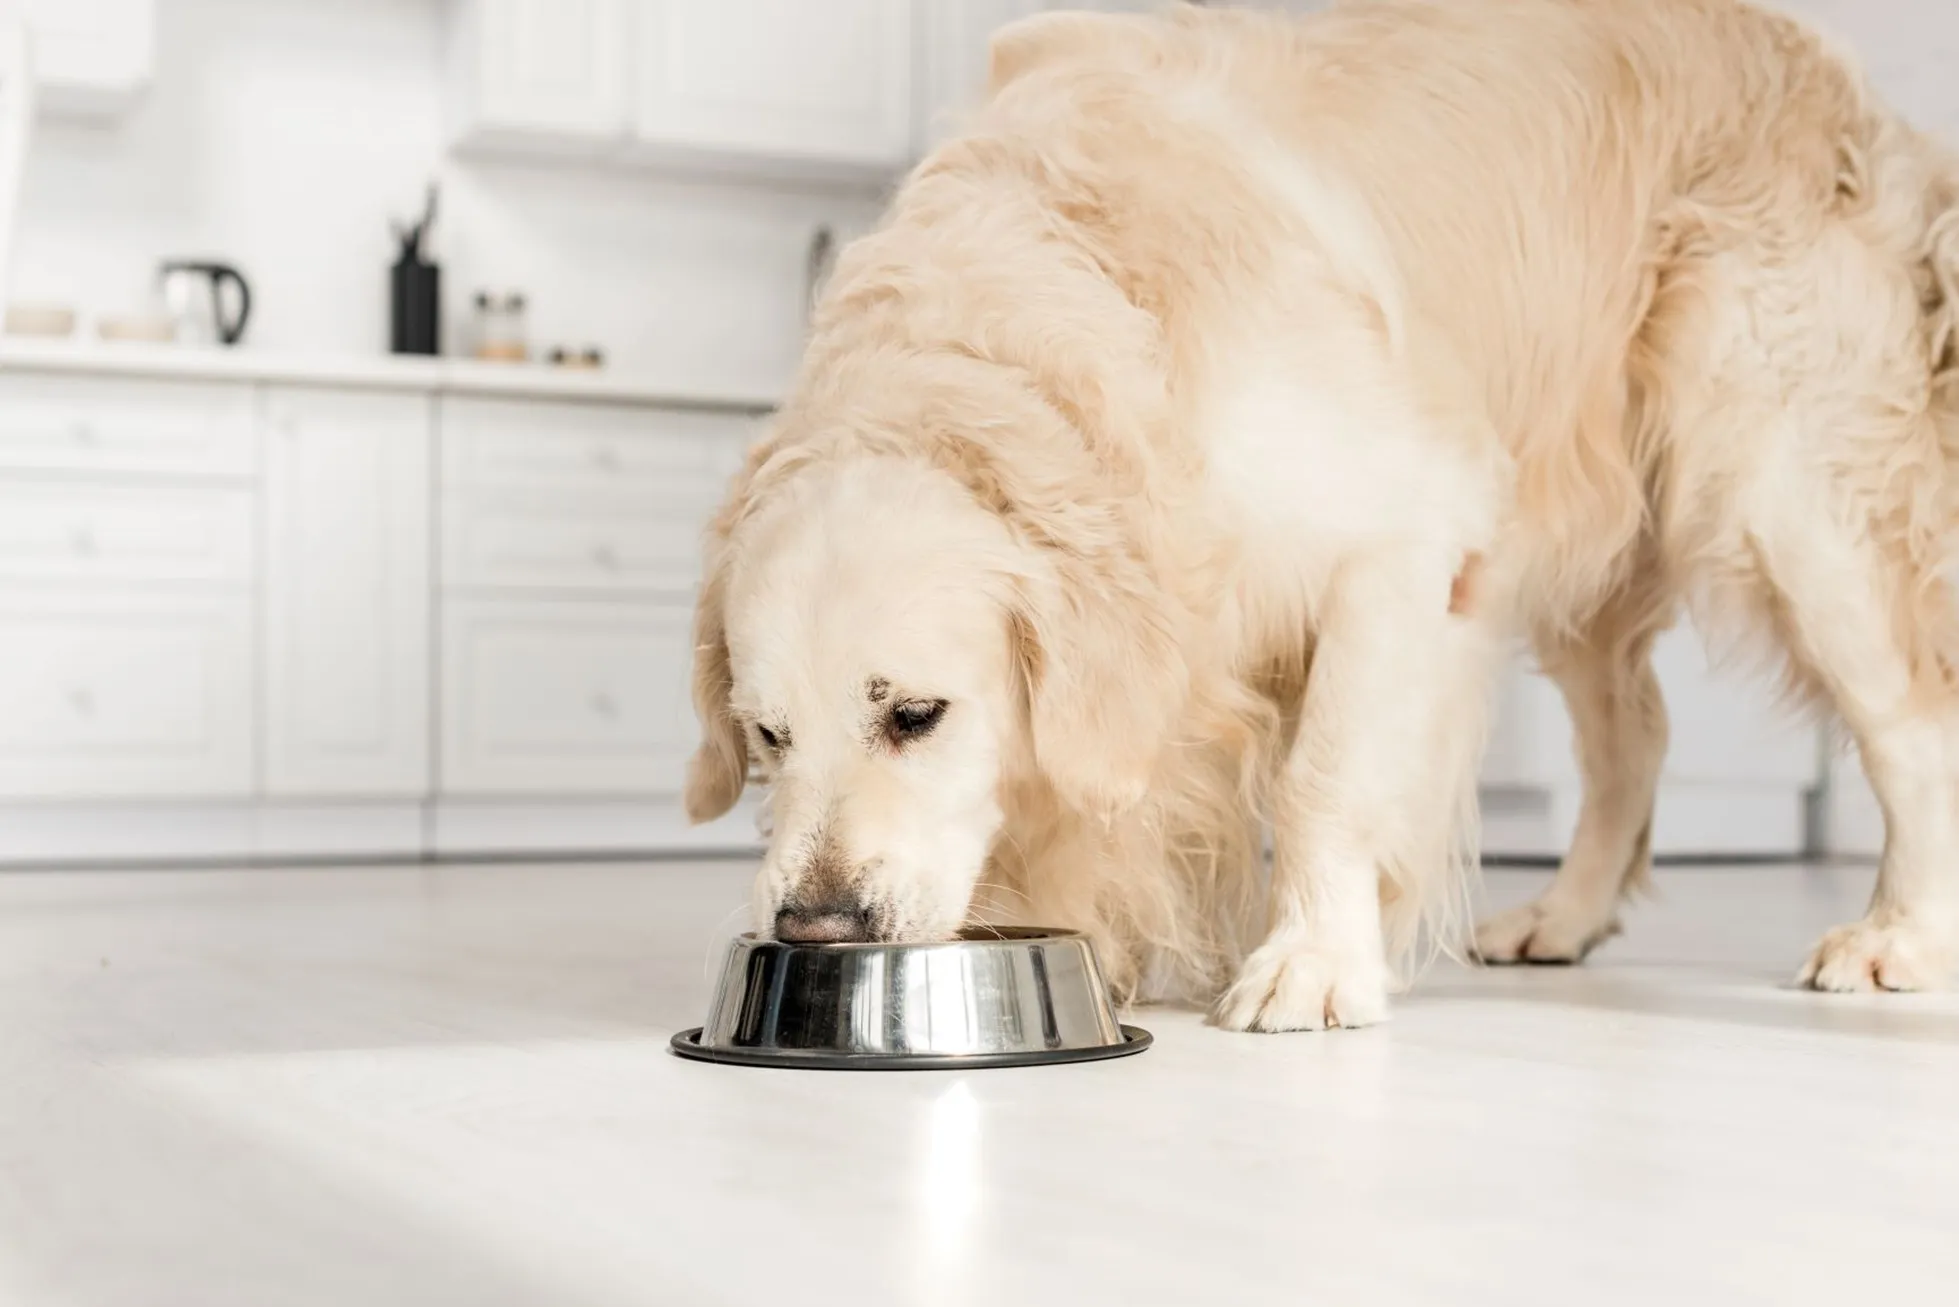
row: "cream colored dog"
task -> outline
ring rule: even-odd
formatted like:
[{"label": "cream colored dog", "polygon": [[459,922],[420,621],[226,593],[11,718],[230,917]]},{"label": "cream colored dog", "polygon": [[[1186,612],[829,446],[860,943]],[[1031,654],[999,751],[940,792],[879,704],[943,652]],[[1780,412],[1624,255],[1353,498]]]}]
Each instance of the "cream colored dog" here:
[{"label": "cream colored dog", "polygon": [[[1547,895],[1476,933],[1485,960],[1576,959],[1614,928],[1617,901],[1647,875],[1647,833],[1667,729],[1648,651],[1684,603],[1716,633],[1768,637],[1799,693],[1832,705],[1856,737],[1889,825],[1870,915],[1822,940],[1801,975],[1818,989],[1920,988],[1943,979],[1959,945],[1959,634],[1942,573],[1959,513],[1959,169],[1871,97],[1856,75],[1796,24],[1730,0],[1376,0],[1305,21],[1196,9],[1159,19],[1051,15],[1012,26],[994,44],[991,102],[906,182],[881,229],[849,248],[824,296],[799,384],[714,527],[698,614],[697,704],[706,735],[687,784],[696,819],[726,811],[756,765],[772,786],[774,837],[755,892],[759,927],[796,939],[933,938],[993,916],[1090,930],[1124,993],[1216,996],[1223,1026],[1284,1031],[1374,1023],[1411,948],[1456,938],[1475,836],[1474,783],[1495,666],[1525,636],[1570,703],[1588,792],[1573,848]],[[1268,891],[1261,872],[1265,823],[1276,849]]]}]

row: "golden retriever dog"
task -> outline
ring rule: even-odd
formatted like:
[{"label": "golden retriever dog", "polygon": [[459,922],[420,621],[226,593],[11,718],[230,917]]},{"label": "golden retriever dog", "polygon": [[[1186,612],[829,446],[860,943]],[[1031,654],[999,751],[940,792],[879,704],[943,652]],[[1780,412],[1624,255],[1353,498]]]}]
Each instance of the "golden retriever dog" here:
[{"label": "golden retriever dog", "polygon": [[758,929],[798,940],[938,939],[973,921],[1015,920],[1089,931],[1124,997],[1206,997],[1227,1029],[1310,1030],[1377,1023],[1410,963],[1462,940],[1476,832],[1474,788],[1496,668],[1524,640],[1569,702],[1587,792],[1572,849],[1541,900],[1483,924],[1472,947],[1485,961],[1574,960],[1615,929],[1618,902],[1642,881],[1667,724],[1648,654],[1681,608],[1721,638],[1762,637],[1797,694],[1834,710],[1857,740],[1890,832],[1869,915],[1826,935],[1800,972],[1818,990],[1916,989],[1942,980],[1959,942],[1959,632],[1943,572],[1959,510],[1959,171],[1801,25],[1733,0],[1371,0],[1307,19],[1194,9],[1158,17],[1046,15],[1006,28],[994,42],[989,102],[908,177],[880,228],[847,249],[820,301],[800,379],[711,530],[698,610],[695,697],[705,735],[686,787],[696,820],[727,811],[753,772],[771,787],[772,839],[753,896]]}]

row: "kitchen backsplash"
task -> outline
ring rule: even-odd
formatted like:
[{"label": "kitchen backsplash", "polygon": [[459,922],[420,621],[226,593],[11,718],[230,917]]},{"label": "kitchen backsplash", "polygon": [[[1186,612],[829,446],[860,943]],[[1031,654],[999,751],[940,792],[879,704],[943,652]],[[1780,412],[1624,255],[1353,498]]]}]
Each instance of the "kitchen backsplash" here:
[{"label": "kitchen backsplash", "polygon": [[779,385],[790,374],[800,342],[809,237],[824,224],[847,236],[875,218],[876,196],[451,159],[444,147],[444,0],[163,0],[158,9],[156,82],[128,118],[108,127],[41,123],[29,149],[13,256],[13,301],[71,303],[90,319],[143,307],[160,257],[213,254],[240,265],[253,280],[250,348],[368,353],[387,349],[390,217],[412,217],[432,176],[442,179],[442,214],[433,249],[444,266],[445,348],[460,353],[470,297],[479,286],[525,290],[533,341],[603,346],[610,369],[677,368],[750,387]]}]

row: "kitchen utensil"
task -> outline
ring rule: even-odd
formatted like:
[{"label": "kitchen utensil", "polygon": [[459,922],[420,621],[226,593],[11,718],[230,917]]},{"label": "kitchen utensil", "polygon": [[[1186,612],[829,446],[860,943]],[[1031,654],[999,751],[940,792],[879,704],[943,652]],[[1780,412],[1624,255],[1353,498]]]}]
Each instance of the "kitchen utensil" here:
[{"label": "kitchen utensil", "polygon": [[[187,343],[231,346],[241,340],[251,313],[251,292],[245,277],[234,267],[218,262],[195,260],[170,260],[161,265],[158,282],[163,301],[176,326],[176,339]],[[235,298],[228,305],[225,292],[227,284],[235,289]]]},{"label": "kitchen utensil", "polygon": [[397,221],[392,224],[393,230],[401,249],[401,257],[403,261],[420,262],[426,261],[426,246],[437,211],[439,191],[438,185],[432,182],[427,188],[423,213],[420,219],[412,225],[405,225]]},{"label": "kitchen utensil", "polygon": [[731,943],[705,1025],[673,1036],[672,1050],[691,1059],[761,1066],[836,1069],[959,1069],[1096,1060],[1142,1052],[1152,1040],[1148,1032],[1118,1023],[1092,944],[1076,932],[989,928],[966,931],[954,942],[798,944],[741,935]]},{"label": "kitchen utensil", "polygon": [[437,209],[438,189],[433,183],[428,188],[422,217],[411,227],[398,222],[392,224],[400,249],[390,273],[391,329],[391,351],[396,354],[431,355],[440,354],[440,268],[426,257],[426,246]]}]

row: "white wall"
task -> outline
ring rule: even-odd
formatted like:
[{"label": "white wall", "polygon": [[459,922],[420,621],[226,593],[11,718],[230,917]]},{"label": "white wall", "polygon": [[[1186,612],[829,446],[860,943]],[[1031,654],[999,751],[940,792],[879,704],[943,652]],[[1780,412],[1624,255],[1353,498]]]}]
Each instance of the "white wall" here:
[{"label": "white wall", "polygon": [[431,174],[445,183],[439,239],[451,336],[461,328],[468,295],[481,284],[528,291],[534,341],[602,344],[619,370],[657,363],[750,384],[780,384],[797,356],[806,241],[820,221],[854,230],[876,214],[874,197],[669,182],[576,169],[454,162],[442,147],[444,0],[159,0],[156,85],[127,120],[107,128],[43,123],[30,148],[13,259],[13,299],[73,303],[87,315],[141,308],[158,258],[204,252],[240,263],[258,295],[249,347],[372,352],[387,347],[386,268],[394,255],[387,219],[412,213]]}]

